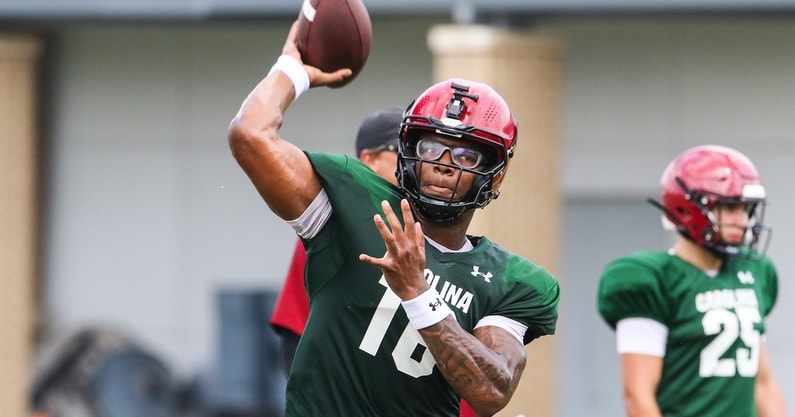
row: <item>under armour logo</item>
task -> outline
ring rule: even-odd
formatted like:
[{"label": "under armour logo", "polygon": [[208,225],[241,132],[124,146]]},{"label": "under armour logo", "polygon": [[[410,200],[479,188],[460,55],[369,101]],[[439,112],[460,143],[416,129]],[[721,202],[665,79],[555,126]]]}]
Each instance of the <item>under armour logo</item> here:
[{"label": "under armour logo", "polygon": [[432,311],[436,311],[437,307],[440,307],[442,303],[440,299],[437,297],[434,302],[429,303],[429,307],[430,307]]},{"label": "under armour logo", "polygon": [[752,274],[751,271],[738,271],[737,273],[737,277],[742,284],[752,284],[756,281]]},{"label": "under armour logo", "polygon": [[472,269],[471,274],[474,278],[479,276],[483,278],[487,282],[491,282],[490,279],[493,275],[489,272],[483,273],[479,272],[479,266],[473,266],[473,271]]}]

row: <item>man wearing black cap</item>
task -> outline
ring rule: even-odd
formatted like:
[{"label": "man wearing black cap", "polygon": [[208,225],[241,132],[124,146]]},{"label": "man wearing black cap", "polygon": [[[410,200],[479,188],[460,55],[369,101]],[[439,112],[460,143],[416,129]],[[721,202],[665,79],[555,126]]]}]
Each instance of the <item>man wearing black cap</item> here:
[{"label": "man wearing black cap", "polygon": [[[271,327],[281,336],[282,348],[282,362],[285,372],[289,373],[297,345],[303,332],[309,313],[309,304],[304,282],[304,272],[306,257],[304,248],[299,238],[296,243],[289,270],[270,320]],[[355,150],[358,158],[376,173],[394,185],[396,184],[397,149],[399,128],[403,115],[403,110],[399,107],[388,107],[375,112],[366,117],[359,126],[356,138]]]},{"label": "man wearing black cap", "polygon": [[395,174],[397,163],[397,152],[399,128],[403,115],[403,109],[397,106],[383,109],[371,114],[363,120],[357,133],[356,142],[356,156],[364,163],[385,179],[396,185],[396,178]]}]

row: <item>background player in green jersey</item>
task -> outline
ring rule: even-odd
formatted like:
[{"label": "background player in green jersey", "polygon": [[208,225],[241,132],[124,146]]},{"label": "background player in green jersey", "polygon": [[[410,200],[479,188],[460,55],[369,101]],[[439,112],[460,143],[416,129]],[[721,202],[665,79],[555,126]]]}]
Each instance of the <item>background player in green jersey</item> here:
[{"label": "background player in green jersey", "polygon": [[484,237],[466,235],[475,209],[484,207],[497,196],[516,142],[516,123],[505,101],[488,85],[466,80],[449,80],[430,87],[406,110],[400,132],[397,188],[353,157],[303,152],[278,134],[290,103],[308,88],[337,83],[351,73],[347,69],[328,74],[302,63],[296,46],[293,26],[277,64],[244,101],[228,130],[231,151],[271,210],[290,224],[301,237],[307,250],[306,285],[310,303],[309,319],[296,353],[287,388],[287,416],[457,416],[461,397],[480,415],[492,415],[505,406],[513,395],[526,364],[524,345],[556,329],[559,283],[543,268],[498,246]]},{"label": "background player in green jersey", "polygon": [[605,267],[599,286],[598,305],[600,314],[616,332],[617,348],[621,358],[625,407],[629,416],[726,417],[781,417],[786,415],[784,400],[771,369],[764,343],[765,319],[775,304],[777,293],[777,274],[771,261],[764,256],[769,234],[763,220],[766,193],[755,167],[742,153],[727,147],[707,145],[688,149],[673,160],[661,175],[662,202],[650,201],[664,212],[664,221],[678,232],[679,238],[668,252],[640,252],[615,260]]}]

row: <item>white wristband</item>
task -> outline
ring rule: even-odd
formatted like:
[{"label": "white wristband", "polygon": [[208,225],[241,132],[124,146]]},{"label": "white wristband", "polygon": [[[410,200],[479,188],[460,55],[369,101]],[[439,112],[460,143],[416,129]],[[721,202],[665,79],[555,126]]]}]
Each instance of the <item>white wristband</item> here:
[{"label": "white wristband", "polygon": [[277,60],[268,73],[269,76],[275,71],[280,71],[286,75],[293,83],[295,93],[294,100],[298,98],[303,93],[309,89],[310,85],[309,77],[302,64],[295,58],[289,55],[281,55]]},{"label": "white wristband", "polygon": [[451,309],[447,305],[436,290],[431,288],[411,300],[403,301],[401,303],[406,313],[413,328],[419,330],[430,326],[440,322],[452,313]]}]

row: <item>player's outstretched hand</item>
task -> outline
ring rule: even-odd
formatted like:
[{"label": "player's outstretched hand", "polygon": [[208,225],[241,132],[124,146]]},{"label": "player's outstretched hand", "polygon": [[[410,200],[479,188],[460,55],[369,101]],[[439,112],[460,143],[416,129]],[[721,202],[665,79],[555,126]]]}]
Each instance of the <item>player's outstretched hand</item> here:
[{"label": "player's outstretched hand", "polygon": [[415,221],[407,200],[403,199],[400,204],[405,225],[401,223],[394,211],[387,201],[382,201],[382,207],[389,225],[387,225],[380,215],[374,215],[374,222],[384,241],[387,250],[383,257],[377,258],[362,253],[359,257],[360,261],[380,267],[389,286],[402,300],[412,299],[430,287],[424,277],[425,263],[425,239],[420,223]]},{"label": "player's outstretched hand", "polygon": [[283,47],[282,54],[292,56],[302,63],[309,77],[310,83],[310,87],[316,87],[329,85],[338,83],[352,75],[352,70],[347,68],[337,70],[333,72],[329,73],[324,72],[316,67],[304,64],[296,42],[296,37],[298,22],[297,19],[292,25],[290,31]]}]

